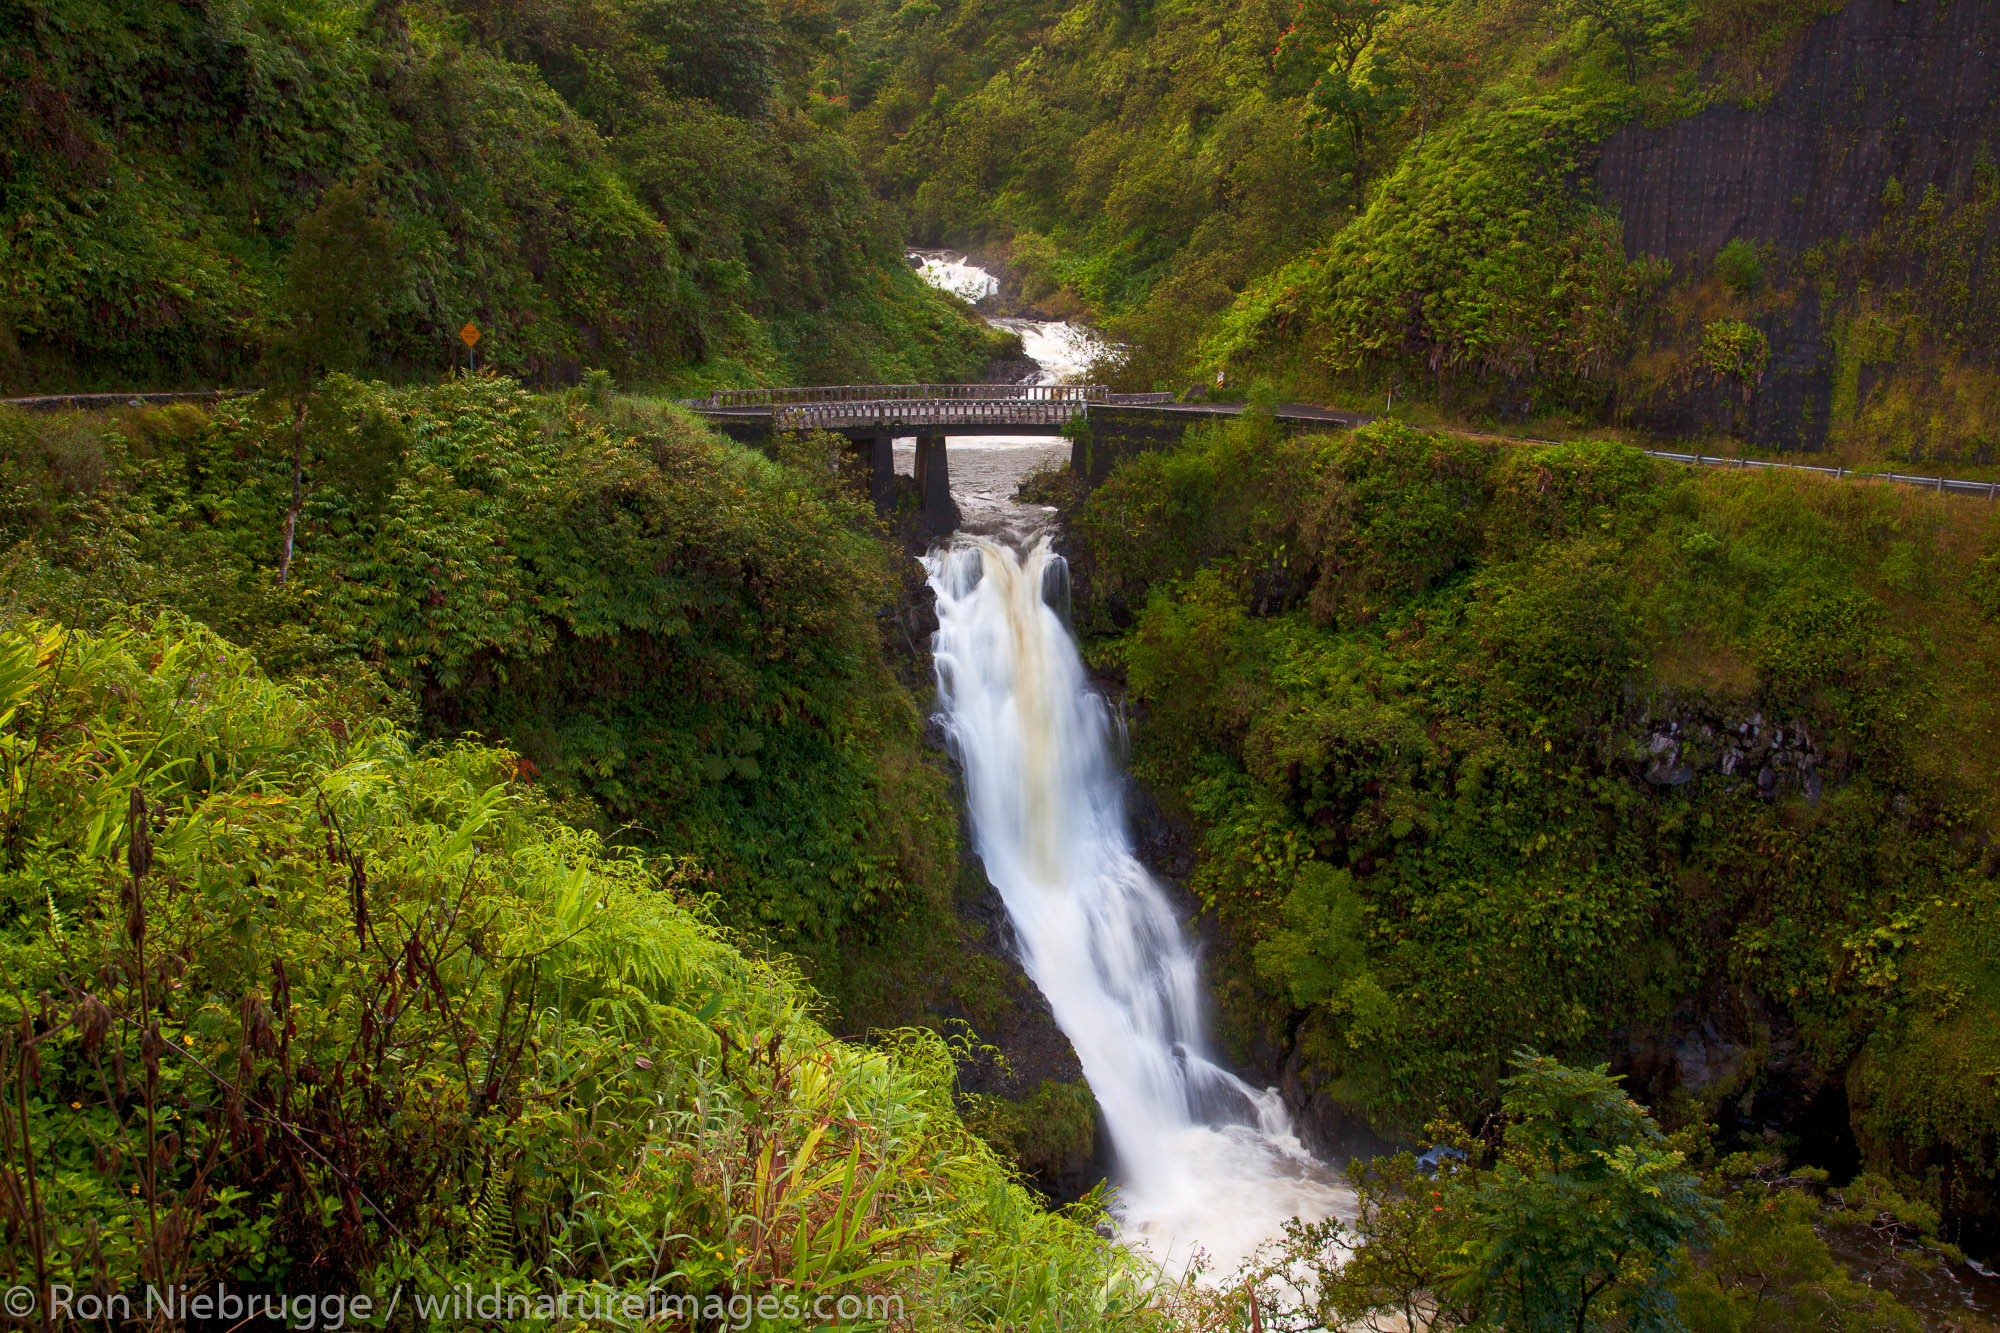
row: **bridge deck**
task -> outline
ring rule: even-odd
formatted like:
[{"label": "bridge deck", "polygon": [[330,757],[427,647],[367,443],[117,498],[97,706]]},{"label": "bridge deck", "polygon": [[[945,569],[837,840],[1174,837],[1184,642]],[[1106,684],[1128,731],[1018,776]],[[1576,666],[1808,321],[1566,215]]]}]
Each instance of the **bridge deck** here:
[{"label": "bridge deck", "polygon": [[1171,394],[1114,394],[1099,385],[958,385],[916,384],[828,386],[719,391],[701,399],[685,399],[682,403],[720,423],[763,424],[778,432],[828,430],[859,436],[914,434],[1056,434],[1091,406],[1151,406],[1172,404]]},{"label": "bridge deck", "polygon": [[967,428],[1031,428],[1050,433],[1058,432],[1085,409],[1082,399],[1021,399],[1007,400],[884,400],[788,405],[773,408],[773,426],[780,431],[836,430],[869,430],[891,433],[964,433]]},{"label": "bridge deck", "polygon": [[[1113,395],[1101,386],[1080,385],[982,384],[906,384],[902,385],[848,385],[719,390],[704,399],[683,400],[684,405],[698,409],[769,408],[781,406],[890,401],[911,402],[994,402],[1061,403],[1102,402],[1128,395]],[[1156,395],[1164,401],[1171,401],[1171,395]]]}]

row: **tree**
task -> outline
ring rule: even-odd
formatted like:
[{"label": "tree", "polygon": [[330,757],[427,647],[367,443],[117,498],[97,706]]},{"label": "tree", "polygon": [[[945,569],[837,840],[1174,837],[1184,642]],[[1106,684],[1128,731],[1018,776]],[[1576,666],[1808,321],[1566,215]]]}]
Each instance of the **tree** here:
[{"label": "tree", "polygon": [[1393,0],[1300,0],[1294,19],[1274,51],[1274,65],[1281,85],[1310,74],[1307,138],[1316,156],[1348,181],[1358,201],[1365,181],[1369,155],[1380,130],[1400,113],[1406,96],[1395,60],[1376,46],[1377,34],[1394,10]]},{"label": "tree", "polygon": [[[1868,1231],[1867,1251],[1892,1272],[1906,1263],[1917,1269],[1936,1263],[1940,1247],[1923,1233],[1935,1230],[1935,1214],[1893,1193],[1884,1182],[1863,1177],[1856,1188],[1835,1194],[1840,1206],[1831,1209],[1812,1192],[1819,1172],[1778,1175],[1774,1162],[1752,1163],[1734,1157],[1722,1163],[1723,1174],[1739,1176],[1723,1210],[1724,1234],[1676,1284],[1678,1312],[1696,1333],[1917,1333],[1923,1323],[1873,1275],[1865,1285],[1833,1254],[1819,1232]],[[1886,1245],[1878,1203],[1886,1203],[1893,1213]],[[1853,1207],[1846,1194],[1869,1196],[1861,1209]]]},{"label": "tree", "polygon": [[1532,1053],[1518,1053],[1518,1073],[1503,1082],[1499,1142],[1485,1145],[1446,1127],[1433,1129],[1441,1144],[1419,1159],[1406,1154],[1358,1167],[1358,1244],[1338,1267],[1319,1259],[1319,1320],[1322,1327],[1457,1329],[1504,1329],[1511,1333],[1582,1333],[1599,1328],[1661,1333],[1679,1328],[1669,1285],[1689,1247],[1713,1230],[1717,1212],[1699,1177],[1642,1108],[1628,1098],[1604,1066],[1580,1070]]},{"label": "tree", "polygon": [[1368,159],[1381,129],[1395,119],[1406,105],[1407,91],[1396,62],[1385,52],[1372,50],[1349,66],[1329,65],[1313,88],[1309,101],[1313,116],[1308,136],[1316,155],[1350,182],[1358,203],[1366,180]]},{"label": "tree", "polygon": [[1426,143],[1429,131],[1473,85],[1473,76],[1480,62],[1471,36],[1462,25],[1428,5],[1406,9],[1380,38],[1400,89],[1405,116],[1416,122],[1418,150]]},{"label": "tree", "polygon": [[1508,1122],[1500,1161],[1475,1190],[1471,1213],[1483,1236],[1454,1285],[1464,1294],[1482,1296],[1491,1318],[1515,1333],[1580,1333],[1593,1326],[1666,1331],[1677,1327],[1667,1286],[1686,1245],[1712,1228],[1716,1212],[1696,1174],[1643,1110],[1625,1095],[1603,1065],[1591,1070],[1571,1069],[1543,1056],[1521,1054],[1519,1073],[1504,1083],[1503,1112]]},{"label": "tree", "polygon": [[631,10],[632,27],[651,47],[663,87],[676,94],[706,100],[740,117],[755,118],[766,114],[777,83],[777,46],[779,35],[768,0],[640,0]]},{"label": "tree", "polygon": [[1627,81],[1636,83],[1641,63],[1655,61],[1665,56],[1692,34],[1692,20],[1686,0],[1562,0],[1559,12],[1565,18],[1586,23],[1594,36],[1609,39],[1621,50]]},{"label": "tree", "polygon": [[1375,33],[1392,12],[1391,0],[1299,0],[1293,21],[1281,38],[1273,57],[1280,75],[1304,73],[1317,77],[1321,71],[1329,68],[1351,73],[1374,40]]},{"label": "tree", "polygon": [[293,557],[297,520],[306,495],[306,423],[310,403],[321,377],[332,371],[355,371],[365,367],[374,338],[387,331],[392,304],[405,285],[405,265],[393,226],[376,204],[378,169],[370,165],[350,181],[327,189],[318,207],[298,223],[279,304],[283,325],[265,358],[268,391],[293,407],[292,493],[283,526],[276,582],[285,583]]}]

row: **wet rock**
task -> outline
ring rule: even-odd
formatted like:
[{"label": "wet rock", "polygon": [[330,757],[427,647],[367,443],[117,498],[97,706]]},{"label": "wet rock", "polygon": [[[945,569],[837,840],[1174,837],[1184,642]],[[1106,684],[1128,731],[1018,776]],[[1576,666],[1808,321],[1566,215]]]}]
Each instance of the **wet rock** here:
[{"label": "wet rock", "polygon": [[1695,778],[1695,768],[1686,759],[1686,748],[1679,736],[1679,724],[1670,722],[1654,729],[1645,748],[1650,757],[1641,775],[1651,785],[1676,787],[1684,785]]},{"label": "wet rock", "polygon": [[[1157,878],[1170,885],[1179,886],[1192,873],[1196,858],[1195,844],[1187,828],[1167,816],[1149,789],[1137,781],[1128,778],[1126,789],[1128,815],[1135,851],[1141,861]],[[1181,895],[1179,906],[1191,913],[1198,907],[1190,895]]]},{"label": "wet rock", "polygon": [[1750,1069],[1751,1051],[1739,1043],[1723,1040],[1712,1024],[1704,1023],[1700,1031],[1675,1037],[1669,1043],[1680,1087],[1695,1093],[1718,1087],[1726,1090],[1740,1082]]},{"label": "wet rock", "polygon": [[1398,1151],[1400,1147],[1377,1134],[1363,1118],[1340,1107],[1331,1098],[1316,1090],[1328,1082],[1306,1060],[1295,1045],[1280,1068],[1277,1089],[1291,1115],[1300,1140],[1319,1157],[1336,1162],[1389,1154]]},{"label": "wet rock", "polygon": [[1656,759],[1647,766],[1644,775],[1646,781],[1657,786],[1678,787],[1694,780],[1695,771],[1691,765],[1674,762],[1672,756],[1664,756]]},{"label": "wet rock", "polygon": [[1745,716],[1719,716],[1695,705],[1669,704],[1664,715],[1645,720],[1629,751],[1636,775],[1653,787],[1682,788],[1704,777],[1755,782],[1759,796],[1769,800],[1793,792],[1815,801],[1824,791],[1826,779],[1820,771],[1821,757],[1809,727],[1796,719],[1772,726],[1760,712]]},{"label": "wet rock", "polygon": [[982,378],[983,383],[991,385],[1015,385],[1035,382],[1041,371],[1041,367],[1031,359],[1023,356],[997,358],[989,362]]}]

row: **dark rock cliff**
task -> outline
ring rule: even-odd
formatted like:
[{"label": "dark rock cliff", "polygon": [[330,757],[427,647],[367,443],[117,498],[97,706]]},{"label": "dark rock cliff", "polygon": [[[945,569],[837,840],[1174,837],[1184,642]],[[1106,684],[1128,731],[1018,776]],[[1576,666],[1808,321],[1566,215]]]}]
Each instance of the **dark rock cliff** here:
[{"label": "dark rock cliff", "polygon": [[[1733,240],[1752,243],[1771,259],[1773,281],[1732,313],[1753,325],[1768,341],[1769,358],[1753,385],[1741,386],[1704,374],[1694,346],[1704,317],[1663,320],[1653,342],[1679,351],[1683,371],[1663,382],[1625,386],[1621,410],[1650,427],[1687,436],[1721,431],[1769,448],[1822,448],[1834,431],[1858,419],[1872,391],[1891,378],[1935,382],[1951,357],[1991,365],[1996,345],[1983,317],[1967,319],[1967,303],[1980,310],[2000,238],[2000,210],[1990,209],[1949,243],[1966,271],[1936,252],[1938,231],[1930,221],[1931,252],[1916,242],[1913,221],[1930,202],[1948,213],[1992,192],[1995,157],[2000,155],[2000,0],[1856,0],[1805,33],[1769,103],[1755,108],[1728,101],[1669,126],[1628,125],[1605,142],[1595,171],[1600,197],[1622,217],[1627,254],[1668,259],[1682,290],[1705,279],[1718,253]],[[1846,368],[1847,400],[1842,402],[1842,345],[1864,293],[1903,292],[1898,310],[1929,315],[1929,325],[1889,356]],[[1930,336],[1955,323],[1977,331],[1953,340]]]},{"label": "dark rock cliff", "polygon": [[1990,159],[2000,135],[2000,0],[1856,1],[1814,27],[1802,42],[1774,99],[1760,109],[1724,104],[1667,127],[1628,126],[1604,144],[1597,174],[1601,192],[1622,216],[1627,253],[1706,263],[1732,238],[1767,243],[1793,255],[1825,240],[1868,233],[1883,220],[1885,187],[1893,178],[1912,199],[1931,186],[1950,197],[1966,191],[1983,153]]}]

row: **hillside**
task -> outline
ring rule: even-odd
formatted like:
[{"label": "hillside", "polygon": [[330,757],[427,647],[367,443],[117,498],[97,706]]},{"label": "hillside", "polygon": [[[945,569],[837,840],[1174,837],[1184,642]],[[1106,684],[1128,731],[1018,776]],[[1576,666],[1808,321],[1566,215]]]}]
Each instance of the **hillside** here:
[{"label": "hillside", "polygon": [[1490,1104],[1510,1052],[1526,1047],[1614,1065],[1673,1123],[1716,1122],[1736,1142],[1781,1135],[1802,1162],[1901,1173],[1975,1236],[1989,1235],[1999,1196],[2000,1103],[1992,1084],[2000,1010],[1994,971],[1996,763],[1993,751],[2000,527],[1988,505],[1810,476],[1678,469],[1613,444],[1514,447],[1381,424],[1339,438],[1281,438],[1252,421],[1123,465],[1074,514],[1080,621],[1107,636],[1099,655],[1124,675],[1134,707],[1135,767],[1198,831],[1191,881],[1220,932],[1223,1008],[1245,1059],[1278,1065],[1336,1144],[1361,1127],[1407,1135],[1440,1105],[1465,1118]]},{"label": "hillside", "polygon": [[[2000,0],[88,0],[0,4],[0,393],[240,387],[163,406],[0,408],[0,1252],[17,1299],[171,1286],[416,1301],[378,1326],[1407,1333],[1985,1333],[2000,1309],[2000,507],[1818,470],[1681,467],[1654,444],[1996,479]],[[882,381],[1018,381],[1025,347],[1107,347],[1091,379],[1229,406],[1004,388],[1079,459],[1002,499],[1054,440],[997,437],[996,403],[855,390]],[[682,406],[698,390],[823,383],[857,433],[948,430],[964,530],[939,539],[938,456]],[[951,245],[1003,279],[982,312],[927,287],[904,250]],[[521,1300],[519,1317],[450,1307],[452,1292]]]},{"label": "hillside", "polygon": [[1945,5],[1784,0],[1574,0],[1561,6],[1482,0],[1131,5],[1092,0],[1079,5],[920,4],[869,12],[858,28],[873,41],[853,85],[857,132],[878,182],[909,206],[920,234],[981,249],[1013,269],[1032,296],[1087,305],[1137,348],[1124,376],[1137,388],[1267,377],[1281,394],[1377,408],[1392,399],[1479,421],[1532,422],[1545,431],[1600,422],[1760,449],[1833,449],[1849,462],[1991,463],[1992,268],[1997,11],[1983,0]]},{"label": "hillside", "polygon": [[[370,1299],[375,1319],[399,1301],[407,1319],[469,1285],[523,1319],[609,1325],[638,1307],[656,1327],[822,1326],[832,1319],[921,1328],[1091,1328],[1150,1322],[1138,1271],[1076,1218],[1043,1213],[951,1109],[952,1057],[934,1033],[904,1030],[868,1049],[831,1039],[795,979],[743,955],[701,914],[699,861],[620,854],[560,821],[505,751],[472,743],[422,748],[390,723],[329,709],[267,679],[243,650],[172,617],[88,634],[17,620],[0,629],[1,900],[5,900],[7,1146],[0,1179],[23,1205],[6,1245],[23,1293],[67,1287],[85,1301],[155,1287],[313,1300],[289,1317],[329,1317],[315,1292]],[[437,1304],[434,1327],[479,1323],[478,1309]]]},{"label": "hillside", "polygon": [[401,390],[333,376],[305,414],[306,480],[290,569],[275,578],[291,491],[291,411],[266,400],[72,417],[0,412],[0,471],[10,503],[0,511],[9,611],[95,624],[171,608],[253,650],[275,673],[307,676],[357,709],[384,712],[441,739],[473,733],[510,745],[539,784],[577,807],[575,818],[625,842],[695,857],[724,920],[808,961],[824,990],[863,1009],[890,984],[871,975],[867,960],[898,960],[900,1014],[916,1012],[911,975],[949,935],[959,846],[942,763],[921,746],[919,702],[897,676],[893,614],[909,577],[871,511],[827,465],[840,454],[827,441],[795,445],[788,466],[714,436],[677,411],[591,389],[536,396],[507,381],[483,379]]},{"label": "hillside", "polygon": [[870,194],[827,103],[804,87],[801,72],[832,36],[810,7],[739,5],[718,11],[672,0],[562,4],[281,2],[242,6],[86,0],[56,6],[6,0],[0,29],[19,36],[0,49],[0,393],[266,384],[275,375],[347,370],[393,378],[430,378],[465,358],[459,328],[477,324],[481,364],[540,382],[574,383],[584,368],[610,369],[626,386],[977,377],[994,351],[993,335],[915,279],[900,259],[901,239]]}]

